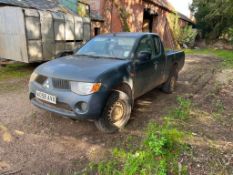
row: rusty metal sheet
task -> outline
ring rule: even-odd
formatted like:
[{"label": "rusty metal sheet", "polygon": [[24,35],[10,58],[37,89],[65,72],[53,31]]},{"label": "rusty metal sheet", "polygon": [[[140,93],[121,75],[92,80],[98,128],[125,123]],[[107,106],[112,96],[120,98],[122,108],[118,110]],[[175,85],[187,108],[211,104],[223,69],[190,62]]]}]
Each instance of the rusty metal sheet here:
[{"label": "rusty metal sheet", "polygon": [[37,41],[31,40],[32,41],[28,41],[28,48],[29,62],[40,61],[42,60],[42,45],[41,41]]},{"label": "rusty metal sheet", "polygon": [[75,48],[75,42],[68,42],[66,43],[65,44],[65,50],[70,51],[74,50]]},{"label": "rusty metal sheet", "polygon": [[90,19],[88,18],[83,18],[83,30],[84,40],[86,40],[86,41],[90,40],[91,36],[91,30]]},{"label": "rusty metal sheet", "polygon": [[63,15],[65,16],[65,39],[68,40],[75,40],[75,28],[74,17],[71,15],[67,14]]},{"label": "rusty metal sheet", "polygon": [[55,45],[55,55],[57,55],[65,51],[65,42],[57,42]]},{"label": "rusty metal sheet", "polygon": [[49,12],[43,11],[39,11],[40,17],[41,28],[42,40],[54,40],[54,34],[53,21],[52,14]]},{"label": "rusty metal sheet", "polygon": [[55,54],[55,40],[53,22],[52,14],[50,12],[44,11],[39,11],[41,24],[41,35],[42,35],[43,59],[48,60],[54,58]]},{"label": "rusty metal sheet", "polygon": [[12,5],[21,7],[30,8],[45,10],[51,10],[56,11],[62,9],[62,7],[60,7],[58,1],[54,0],[0,0],[1,5],[2,3],[8,5]]},{"label": "rusty metal sheet", "polygon": [[26,27],[27,39],[30,40],[37,40],[41,39],[41,34],[40,19],[39,17],[25,17],[25,22],[26,26],[24,27]]},{"label": "rusty metal sheet", "polygon": [[38,17],[39,19],[39,15],[38,10],[32,9],[23,9],[24,11],[25,16],[32,17]]},{"label": "rusty metal sheet", "polygon": [[90,24],[86,23],[84,23],[83,26],[84,34],[84,38],[82,39],[87,41],[90,40],[91,36],[91,31]]},{"label": "rusty metal sheet", "polygon": [[0,57],[3,58],[27,63],[28,61],[27,47],[25,29],[24,16],[21,8],[15,7],[1,7],[0,10],[0,25],[1,23],[0,32]]},{"label": "rusty metal sheet", "polygon": [[83,21],[81,17],[76,16],[74,17],[75,25],[75,40],[83,40]]},{"label": "rusty metal sheet", "polygon": [[47,60],[54,58],[56,54],[61,53],[65,51],[69,51],[73,50],[76,46],[75,42],[83,40],[89,40],[91,36],[90,19],[88,18],[83,18],[73,15],[69,14],[65,14],[60,12],[42,11],[34,9],[29,9],[17,7],[0,7],[0,25],[1,23],[0,32],[0,57],[13,60],[24,62],[29,62]]},{"label": "rusty metal sheet", "polygon": [[48,41],[44,41],[42,42],[42,46],[43,54],[42,52],[43,56],[43,60],[49,60],[54,58],[56,54],[55,53],[55,42],[51,40],[46,40]]},{"label": "rusty metal sheet", "polygon": [[61,13],[52,13],[54,22],[54,31],[55,39],[56,41],[60,41],[65,40],[65,19],[63,14]]}]

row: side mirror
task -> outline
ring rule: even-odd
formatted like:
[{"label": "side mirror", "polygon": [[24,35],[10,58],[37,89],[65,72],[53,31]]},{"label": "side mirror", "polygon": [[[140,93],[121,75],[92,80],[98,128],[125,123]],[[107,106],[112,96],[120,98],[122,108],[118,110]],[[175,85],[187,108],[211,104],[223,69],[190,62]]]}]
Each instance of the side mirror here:
[{"label": "side mirror", "polygon": [[149,61],[151,58],[152,53],[148,51],[142,51],[137,54],[137,59],[139,63],[143,63]]}]

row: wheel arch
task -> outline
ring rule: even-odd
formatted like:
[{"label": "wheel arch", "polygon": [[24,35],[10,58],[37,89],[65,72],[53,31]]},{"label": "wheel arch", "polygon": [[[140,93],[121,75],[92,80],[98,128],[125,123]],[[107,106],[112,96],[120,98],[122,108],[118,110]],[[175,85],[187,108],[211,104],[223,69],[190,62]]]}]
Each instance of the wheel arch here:
[{"label": "wheel arch", "polygon": [[127,94],[128,96],[129,94],[129,96],[132,101],[132,105],[133,107],[134,99],[134,95],[132,86],[128,83],[126,82],[121,82],[121,83],[114,87],[113,90],[118,90],[123,92]]},{"label": "wheel arch", "polygon": [[174,62],[172,66],[172,70],[173,69],[178,67],[178,63],[176,62]]}]

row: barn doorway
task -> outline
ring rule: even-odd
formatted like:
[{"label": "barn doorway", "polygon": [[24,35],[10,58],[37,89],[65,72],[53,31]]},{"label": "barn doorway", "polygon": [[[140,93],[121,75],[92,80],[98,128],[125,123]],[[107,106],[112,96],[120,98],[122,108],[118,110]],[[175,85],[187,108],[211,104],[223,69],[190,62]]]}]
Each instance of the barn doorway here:
[{"label": "barn doorway", "polygon": [[152,32],[153,28],[153,16],[150,11],[150,9],[144,9],[143,22],[142,31],[145,32]]}]

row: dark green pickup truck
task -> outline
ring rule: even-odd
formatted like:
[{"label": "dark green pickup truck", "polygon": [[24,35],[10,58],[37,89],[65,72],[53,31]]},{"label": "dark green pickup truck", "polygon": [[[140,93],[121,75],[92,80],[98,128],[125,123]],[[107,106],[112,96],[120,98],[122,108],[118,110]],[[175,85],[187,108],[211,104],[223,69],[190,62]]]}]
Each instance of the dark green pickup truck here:
[{"label": "dark green pickup truck", "polygon": [[111,34],[99,35],[88,42],[73,55],[59,58],[55,60],[46,63],[38,67],[31,76],[30,83],[30,100],[36,106],[45,110],[59,114],[74,119],[88,119],[94,120],[97,127],[102,131],[111,133],[125,126],[130,118],[131,113],[135,99],[157,87],[160,86],[163,91],[170,94],[174,91],[179,72],[183,67],[185,59],[185,54],[181,51],[171,51],[165,52],[163,45],[158,35],[151,33],[115,33]]}]

